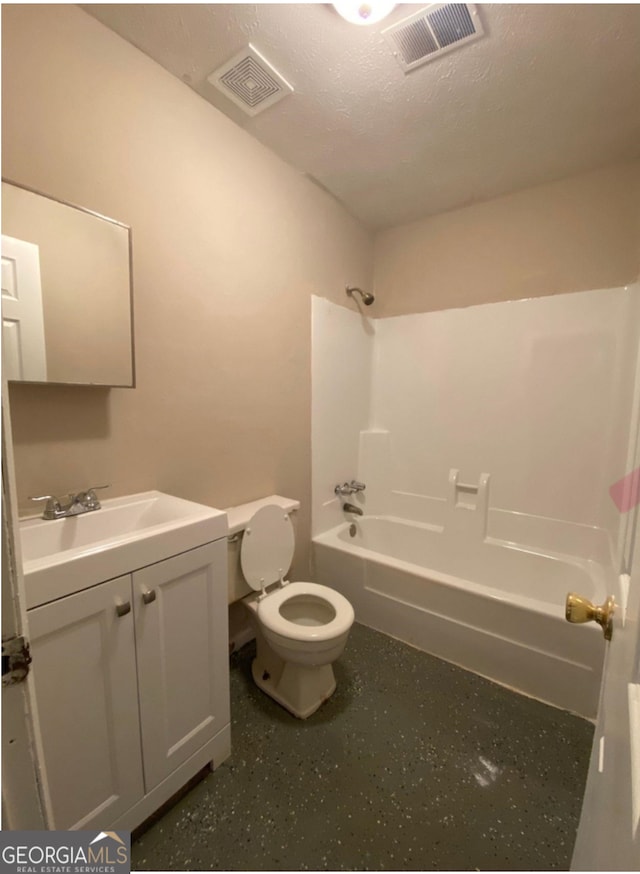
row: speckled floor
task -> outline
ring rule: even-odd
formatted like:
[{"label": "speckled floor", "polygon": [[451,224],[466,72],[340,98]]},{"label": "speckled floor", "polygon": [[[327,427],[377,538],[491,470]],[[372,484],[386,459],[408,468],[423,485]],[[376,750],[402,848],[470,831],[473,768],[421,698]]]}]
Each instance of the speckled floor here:
[{"label": "speckled floor", "polygon": [[296,720],[254,686],[250,674],[253,643],[231,657],[232,757],[202,781],[132,845],[133,870],[527,870],[568,869],[578,821],[593,732],[591,723],[514,693],[360,625],[354,625],[346,651],[336,667],[338,687],[333,697],[307,721]]}]

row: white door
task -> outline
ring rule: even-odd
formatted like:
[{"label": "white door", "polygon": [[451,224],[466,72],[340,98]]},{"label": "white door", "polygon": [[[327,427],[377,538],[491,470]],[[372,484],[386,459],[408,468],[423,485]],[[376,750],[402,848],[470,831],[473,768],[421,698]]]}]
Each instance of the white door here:
[{"label": "white door", "polygon": [[36,738],[43,774],[43,791],[50,829],[105,829],[144,795],[140,749],[133,615],[131,608],[131,577],[124,576],[31,610],[28,614],[36,705]]},{"label": "white door", "polygon": [[226,550],[226,538],[145,568],[133,574],[133,585],[145,783],[147,793],[184,762],[229,722],[228,641]]},{"label": "white door", "polygon": [[612,640],[607,646],[600,705],[582,812],[572,863],[572,870],[640,870],[640,546],[640,525],[636,508],[636,521],[632,565],[630,579],[621,578],[621,590],[617,593]]},{"label": "white door", "polygon": [[[39,790],[30,699],[32,675],[28,674],[23,682],[7,685],[3,676],[2,695],[2,829],[43,830],[45,823]],[[17,536],[17,518],[10,415],[5,377],[2,385],[2,647],[26,634],[26,616],[23,597],[20,546]]]},{"label": "white door", "polygon": [[46,381],[47,376],[39,250],[36,244],[2,235],[1,279],[2,301],[2,330],[3,364],[7,380]]}]

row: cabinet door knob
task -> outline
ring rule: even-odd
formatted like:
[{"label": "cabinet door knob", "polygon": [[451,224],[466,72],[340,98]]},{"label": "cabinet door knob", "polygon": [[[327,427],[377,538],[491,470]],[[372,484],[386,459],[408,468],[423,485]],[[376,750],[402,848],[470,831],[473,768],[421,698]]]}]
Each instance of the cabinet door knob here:
[{"label": "cabinet door knob", "polygon": [[116,613],[118,617],[126,616],[131,610],[131,603],[128,601],[120,604],[116,604]]},{"label": "cabinet door knob", "polygon": [[142,599],[144,604],[149,604],[156,600],[156,591],[152,589],[153,590],[147,590],[142,593]]}]

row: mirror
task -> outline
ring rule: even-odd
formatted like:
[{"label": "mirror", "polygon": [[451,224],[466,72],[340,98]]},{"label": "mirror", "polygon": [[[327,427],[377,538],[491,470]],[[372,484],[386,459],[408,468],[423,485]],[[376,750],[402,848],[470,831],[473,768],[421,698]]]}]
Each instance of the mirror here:
[{"label": "mirror", "polygon": [[131,261],[131,236],[129,227],[86,209],[62,202],[12,182],[2,181],[2,324],[3,366],[9,380],[26,382],[129,387],[134,387]]}]

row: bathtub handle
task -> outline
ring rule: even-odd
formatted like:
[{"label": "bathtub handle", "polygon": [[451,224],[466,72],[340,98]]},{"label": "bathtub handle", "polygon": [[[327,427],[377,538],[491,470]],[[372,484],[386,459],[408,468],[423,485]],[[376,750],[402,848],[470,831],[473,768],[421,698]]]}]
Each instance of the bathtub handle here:
[{"label": "bathtub handle", "polygon": [[602,628],[606,640],[611,640],[613,628],[613,616],[615,609],[615,601],[613,596],[609,596],[603,605],[597,606],[587,599],[575,593],[568,593],[566,600],[565,617],[570,623],[583,623],[591,621],[597,622]]},{"label": "bathtub handle", "polygon": [[364,491],[366,487],[364,483],[357,481],[354,478],[350,483],[346,482],[341,485],[337,484],[334,489],[334,493],[339,496],[350,496],[355,493]]}]

